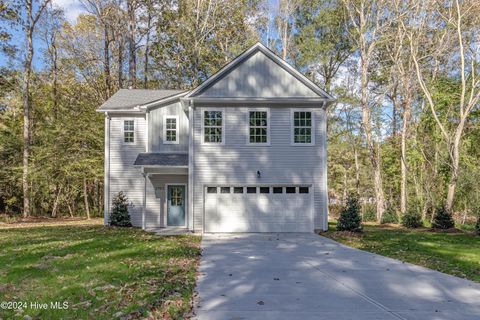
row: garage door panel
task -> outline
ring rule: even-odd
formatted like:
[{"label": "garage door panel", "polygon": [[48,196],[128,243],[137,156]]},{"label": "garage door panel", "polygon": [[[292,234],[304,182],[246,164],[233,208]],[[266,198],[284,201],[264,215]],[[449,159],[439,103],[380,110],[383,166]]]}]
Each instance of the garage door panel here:
[{"label": "garage door panel", "polygon": [[[216,193],[205,192],[205,232],[313,232],[313,227],[312,214],[311,210],[312,206],[312,199],[310,193],[304,194],[296,193],[258,193],[259,189],[257,187],[257,193],[219,193],[220,189],[219,187]],[[242,190],[246,191],[246,187]]]}]

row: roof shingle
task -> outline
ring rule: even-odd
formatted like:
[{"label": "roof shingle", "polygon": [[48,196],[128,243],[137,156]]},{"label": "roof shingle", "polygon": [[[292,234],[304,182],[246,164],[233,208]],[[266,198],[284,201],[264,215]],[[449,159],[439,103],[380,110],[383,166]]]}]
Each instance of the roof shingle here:
[{"label": "roof shingle", "polygon": [[184,90],[159,90],[137,89],[120,89],[99,107],[96,111],[107,111],[130,110],[135,108],[136,106],[141,105],[162,99],[173,96],[180,93],[185,92]]},{"label": "roof shingle", "polygon": [[157,166],[155,165],[162,166],[188,166],[188,154],[170,153],[140,153],[137,157],[134,163],[135,166]]}]

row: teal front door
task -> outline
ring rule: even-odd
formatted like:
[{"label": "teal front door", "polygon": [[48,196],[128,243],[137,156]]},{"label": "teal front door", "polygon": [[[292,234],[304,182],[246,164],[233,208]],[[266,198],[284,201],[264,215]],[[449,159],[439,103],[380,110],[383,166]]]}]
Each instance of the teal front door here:
[{"label": "teal front door", "polygon": [[185,185],[169,185],[167,189],[167,226],[185,226]]}]

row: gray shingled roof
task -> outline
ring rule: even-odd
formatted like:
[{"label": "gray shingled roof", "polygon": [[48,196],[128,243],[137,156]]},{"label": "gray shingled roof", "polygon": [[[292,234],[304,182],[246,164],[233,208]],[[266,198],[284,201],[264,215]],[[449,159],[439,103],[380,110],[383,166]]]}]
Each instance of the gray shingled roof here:
[{"label": "gray shingled roof", "polygon": [[188,166],[188,154],[170,153],[140,153],[135,160],[134,165],[139,166],[152,166],[156,165],[161,166]]},{"label": "gray shingled roof", "polygon": [[129,110],[134,108],[139,105],[141,105],[162,99],[184,92],[184,90],[158,90],[136,89],[120,89],[106,101],[96,110],[101,111]]}]

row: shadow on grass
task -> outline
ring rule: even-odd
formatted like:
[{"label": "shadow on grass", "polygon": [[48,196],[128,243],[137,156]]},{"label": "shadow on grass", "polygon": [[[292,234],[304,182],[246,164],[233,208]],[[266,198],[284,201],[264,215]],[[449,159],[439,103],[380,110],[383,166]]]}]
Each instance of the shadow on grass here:
[{"label": "shadow on grass", "polygon": [[[71,307],[67,310],[24,310],[24,314],[51,318],[80,317],[111,318],[115,312],[127,313],[141,309],[139,315],[145,313],[153,306],[159,308],[173,297],[186,302],[177,302],[178,308],[174,308],[173,313],[183,314],[188,308],[188,300],[191,296],[195,280],[195,271],[199,256],[199,238],[194,236],[161,237],[146,233],[138,229],[124,229],[99,226],[53,226],[3,230],[0,234],[0,263],[3,267],[0,273],[0,284],[0,300],[20,299],[24,301],[38,301],[42,302],[67,301]],[[7,316],[13,315],[12,310]]]}]

